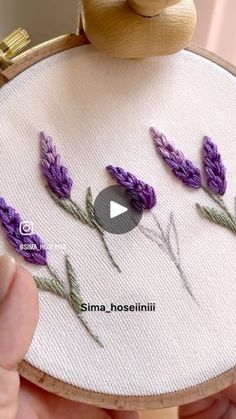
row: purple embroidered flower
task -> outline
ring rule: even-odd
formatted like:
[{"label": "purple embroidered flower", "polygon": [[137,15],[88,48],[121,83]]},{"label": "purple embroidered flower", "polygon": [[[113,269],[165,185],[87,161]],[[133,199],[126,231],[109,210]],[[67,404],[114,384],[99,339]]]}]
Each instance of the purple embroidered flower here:
[{"label": "purple embroidered flower", "polygon": [[70,195],[73,183],[72,179],[68,176],[68,169],[61,164],[61,157],[57,152],[56,148],[53,144],[53,139],[49,136],[42,132],[40,133],[41,149],[41,167],[42,173],[46,179],[48,184],[50,188],[59,198],[63,198],[65,199],[70,197]]},{"label": "purple embroidered flower", "polygon": [[43,243],[39,236],[35,234],[29,235],[22,235],[20,229],[21,231],[21,226],[22,220],[20,216],[14,209],[7,205],[4,199],[0,197],[0,222],[3,228],[6,233],[9,240],[19,254],[28,262],[33,264],[46,265],[47,262],[46,253]]},{"label": "purple embroidered flower", "polygon": [[203,149],[204,165],[207,176],[207,182],[209,187],[212,192],[222,196],[226,191],[227,186],[226,175],[226,169],[222,162],[221,154],[218,152],[218,148],[209,137],[205,136],[204,139]]},{"label": "purple embroidered flower", "polygon": [[150,209],[154,207],[156,203],[156,195],[154,189],[149,185],[144,183],[143,181],[139,180],[132,174],[123,170],[122,168],[116,167],[110,165],[106,167],[106,168],[111,175],[117,182],[119,185],[123,186],[131,198],[131,202],[134,208],[139,211]]},{"label": "purple embroidered flower", "polygon": [[199,169],[190,161],[186,159],[182,152],[176,149],[167,139],[164,135],[157,130],[151,127],[150,131],[158,152],[160,153],[164,160],[171,169],[175,176],[179,178],[186,186],[196,189],[199,189],[201,186],[201,174]]}]

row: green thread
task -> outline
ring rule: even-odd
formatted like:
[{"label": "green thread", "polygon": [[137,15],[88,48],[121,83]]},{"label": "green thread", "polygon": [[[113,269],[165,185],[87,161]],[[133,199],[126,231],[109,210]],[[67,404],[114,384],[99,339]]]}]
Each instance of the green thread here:
[{"label": "green thread", "polygon": [[105,249],[113,265],[117,270],[120,274],[122,272],[119,266],[115,261],[110,251],[106,241],[104,233],[100,233],[99,231],[99,235]]},{"label": "green thread", "polygon": [[60,198],[53,192],[51,190],[47,185],[46,188],[49,194],[58,205],[73,216],[75,218],[83,223],[88,225],[93,228],[93,222],[81,208],[70,199],[64,199]]},{"label": "green thread", "polygon": [[69,299],[69,294],[66,290],[64,286],[60,281],[56,281],[55,279],[49,279],[41,277],[35,276],[34,275],[34,279],[38,288],[41,290],[48,292],[50,292],[64,299]]},{"label": "green thread", "polygon": [[67,291],[62,280],[60,279],[58,274],[50,265],[46,265],[48,270],[53,277],[53,279],[46,278],[37,276],[33,276],[34,279],[38,288],[43,291],[52,293],[55,295],[68,301],[81,323],[85,329],[93,339],[99,346],[104,347],[104,346],[99,337],[95,334],[93,332],[87,322],[84,318],[82,314],[81,307],[83,300],[81,294],[80,289],[75,271],[69,257],[67,256],[65,257],[66,263],[66,268],[67,276],[69,284],[69,291]]},{"label": "green thread", "polygon": [[73,216],[76,220],[80,221],[84,224],[88,225],[90,227],[95,229],[98,233],[100,237],[105,250],[112,264],[117,270],[121,274],[121,270],[119,266],[115,261],[110,251],[107,243],[105,238],[105,234],[103,228],[101,227],[96,219],[96,217],[93,204],[93,200],[90,186],[87,190],[86,197],[86,211],[82,210],[77,203],[71,199],[64,199],[60,198],[53,192],[51,190],[47,185],[46,187],[47,191],[54,201],[62,208]]},{"label": "green thread", "polygon": [[[207,187],[203,187],[203,189],[208,196],[216,203],[218,204],[222,211],[217,210],[219,209],[212,208],[208,206],[203,206],[198,203],[196,205],[197,210],[199,211],[202,216],[210,221],[223,227],[236,234],[236,217],[232,214],[230,212],[226,204],[221,196],[213,193]],[[236,204],[236,200],[235,198],[235,202]]]},{"label": "green thread", "polygon": [[76,275],[70,260],[68,256],[66,256],[66,267],[70,288],[70,300],[73,308],[76,313],[81,314],[81,309],[82,299],[79,285],[77,281]]},{"label": "green thread", "polygon": [[205,206],[202,206],[198,204],[195,204],[199,212],[200,210],[201,215],[212,222],[226,228],[232,232],[236,234],[236,223],[232,221],[232,219],[225,213],[216,209]]},{"label": "green thread", "polygon": [[223,196],[217,195],[215,194],[205,187],[203,187],[204,190],[210,198],[212,198],[220,207],[226,213],[233,223],[235,223],[236,221],[236,220],[235,216],[231,214],[227,206],[222,197]]}]

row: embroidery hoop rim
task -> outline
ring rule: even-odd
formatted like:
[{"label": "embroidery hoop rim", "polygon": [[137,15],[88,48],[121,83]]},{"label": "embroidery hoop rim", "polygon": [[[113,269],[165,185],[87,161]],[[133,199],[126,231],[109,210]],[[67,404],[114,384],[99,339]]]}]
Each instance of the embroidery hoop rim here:
[{"label": "embroidery hoop rim", "polygon": [[[86,390],[63,382],[47,374],[23,360],[20,364],[18,369],[21,376],[39,387],[45,390],[62,397],[79,402],[85,403],[103,408],[125,410],[141,410],[165,408],[187,404],[212,395],[225,389],[236,381],[236,366],[233,368],[206,382],[190,388],[166,394],[149,396],[135,396],[113,395]],[[78,36],[71,34],[64,35],[35,47],[20,55],[10,67],[4,71],[0,71],[0,87],[9,82],[23,71],[40,61],[55,54],[71,48],[85,45],[89,43],[84,33]],[[193,44],[186,49],[192,53],[199,55],[221,67],[236,77],[236,66],[235,66],[213,53],[199,46]]]}]

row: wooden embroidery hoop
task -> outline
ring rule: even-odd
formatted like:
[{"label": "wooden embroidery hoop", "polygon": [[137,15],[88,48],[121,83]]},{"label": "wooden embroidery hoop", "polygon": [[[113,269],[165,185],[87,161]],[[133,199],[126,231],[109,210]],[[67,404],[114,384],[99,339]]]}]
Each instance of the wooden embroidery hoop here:
[{"label": "wooden embroidery hoop", "polygon": [[[216,393],[229,386],[236,380],[236,368],[230,370],[214,379],[195,387],[186,390],[159,396],[119,396],[97,393],[72,386],[56,379],[33,367],[24,360],[19,366],[19,371],[22,376],[38,386],[48,391],[58,395],[72,400],[86,403],[106,408],[131,410],[132,409],[136,410],[165,408],[189,403]],[[84,45],[89,43],[85,35],[82,34],[78,36],[74,35],[66,35],[40,45],[18,56],[14,63],[4,71],[0,72],[0,86],[9,82],[20,73],[41,60],[55,54],[71,48]],[[226,61],[203,49],[196,46],[191,46],[188,50],[205,58],[217,64],[232,74],[236,76],[236,67],[230,64]]]}]

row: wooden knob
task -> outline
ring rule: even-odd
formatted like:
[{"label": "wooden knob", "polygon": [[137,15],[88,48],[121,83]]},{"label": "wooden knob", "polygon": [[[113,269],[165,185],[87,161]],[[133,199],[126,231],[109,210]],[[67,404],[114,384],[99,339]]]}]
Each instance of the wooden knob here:
[{"label": "wooden knob", "polygon": [[149,17],[156,16],[160,14],[164,9],[179,3],[180,0],[128,0],[128,3],[131,8],[138,14],[142,16]]}]

